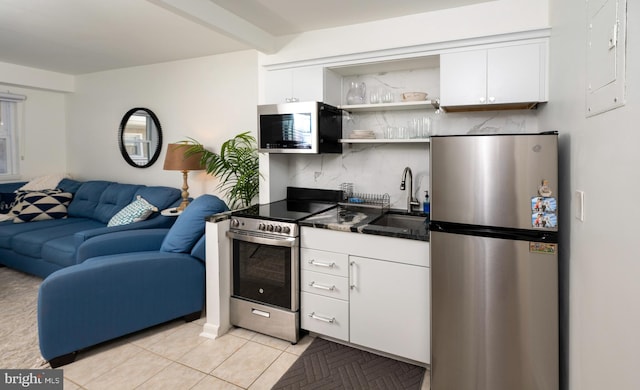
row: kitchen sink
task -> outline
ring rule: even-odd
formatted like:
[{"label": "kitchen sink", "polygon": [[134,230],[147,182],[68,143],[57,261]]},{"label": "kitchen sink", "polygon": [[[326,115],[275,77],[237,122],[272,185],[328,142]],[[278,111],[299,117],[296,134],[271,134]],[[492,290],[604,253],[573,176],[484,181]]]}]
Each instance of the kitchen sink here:
[{"label": "kitchen sink", "polygon": [[370,223],[370,225],[389,227],[402,229],[413,230],[418,230],[425,229],[426,225],[426,217],[424,216],[404,214],[397,214],[392,212],[388,212]]}]

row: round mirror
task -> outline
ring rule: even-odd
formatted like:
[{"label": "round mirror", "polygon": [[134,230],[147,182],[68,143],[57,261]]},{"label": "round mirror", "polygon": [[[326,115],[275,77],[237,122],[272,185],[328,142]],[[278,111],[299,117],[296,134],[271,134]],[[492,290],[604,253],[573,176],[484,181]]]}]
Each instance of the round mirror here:
[{"label": "round mirror", "polygon": [[158,118],[152,111],[146,108],[133,108],[126,113],[122,119],[119,130],[118,140],[121,153],[126,162],[133,167],[144,168],[151,166],[158,158],[160,154],[162,142],[162,133],[160,124]]}]

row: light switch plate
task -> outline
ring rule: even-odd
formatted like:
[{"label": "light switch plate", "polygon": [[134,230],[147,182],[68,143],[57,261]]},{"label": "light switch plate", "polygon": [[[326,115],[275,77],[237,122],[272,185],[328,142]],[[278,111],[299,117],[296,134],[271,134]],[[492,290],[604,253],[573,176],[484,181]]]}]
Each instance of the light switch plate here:
[{"label": "light switch plate", "polygon": [[580,190],[576,190],[575,193],[575,218],[582,222],[584,222],[584,191]]}]

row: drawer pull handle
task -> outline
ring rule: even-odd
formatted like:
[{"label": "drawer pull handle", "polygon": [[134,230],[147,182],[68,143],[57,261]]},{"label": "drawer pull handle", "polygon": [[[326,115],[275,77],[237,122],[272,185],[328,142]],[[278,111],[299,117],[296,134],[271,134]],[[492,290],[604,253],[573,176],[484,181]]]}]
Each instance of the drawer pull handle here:
[{"label": "drawer pull handle", "polygon": [[270,318],[270,313],[268,312],[252,308],[251,313],[255,315],[261,316],[266,318]]},{"label": "drawer pull handle", "polygon": [[324,290],[333,291],[335,290],[335,285],[331,286],[321,285],[323,284],[318,284],[314,281],[313,281],[308,285],[311,287]]},{"label": "drawer pull handle", "polygon": [[319,261],[314,260],[310,260],[308,263],[311,265],[319,266],[322,267],[331,268],[335,267],[335,262],[329,263],[317,262]]},{"label": "drawer pull handle", "polygon": [[332,324],[335,322],[335,317],[331,318],[329,318],[321,316],[315,314],[315,312],[313,312],[309,314],[309,317],[317,320]]}]

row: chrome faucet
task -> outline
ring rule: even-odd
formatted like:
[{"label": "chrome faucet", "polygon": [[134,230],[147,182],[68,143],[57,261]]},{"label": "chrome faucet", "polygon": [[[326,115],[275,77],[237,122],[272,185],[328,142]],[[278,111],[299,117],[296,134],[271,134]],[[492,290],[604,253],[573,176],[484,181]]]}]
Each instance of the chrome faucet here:
[{"label": "chrome faucet", "polygon": [[416,198],[413,197],[413,181],[412,172],[410,167],[405,167],[402,176],[402,180],[400,185],[400,189],[404,191],[406,189],[407,173],[408,175],[408,185],[407,204],[406,208],[408,213],[412,213],[412,206],[419,206],[419,203]]}]

